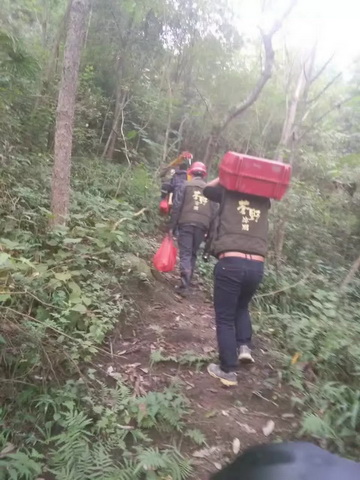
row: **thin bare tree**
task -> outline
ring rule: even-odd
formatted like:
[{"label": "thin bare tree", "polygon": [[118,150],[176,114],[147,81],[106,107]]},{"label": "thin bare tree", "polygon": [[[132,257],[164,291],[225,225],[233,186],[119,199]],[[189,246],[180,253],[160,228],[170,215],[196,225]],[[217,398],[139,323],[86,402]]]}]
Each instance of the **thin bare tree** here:
[{"label": "thin bare tree", "polygon": [[229,124],[242,115],[256,102],[269,79],[271,78],[275,57],[272,41],[274,36],[280,29],[284,21],[290,14],[297,2],[297,0],[290,0],[290,3],[279,19],[275,21],[270,29],[266,33],[260,29],[265,56],[264,64],[260,75],[257,82],[254,87],[245,99],[228,112],[222,122],[213,126],[211,133],[207,140],[206,148],[204,153],[203,162],[209,166],[215,153],[216,153],[221,135],[225,131]]}]

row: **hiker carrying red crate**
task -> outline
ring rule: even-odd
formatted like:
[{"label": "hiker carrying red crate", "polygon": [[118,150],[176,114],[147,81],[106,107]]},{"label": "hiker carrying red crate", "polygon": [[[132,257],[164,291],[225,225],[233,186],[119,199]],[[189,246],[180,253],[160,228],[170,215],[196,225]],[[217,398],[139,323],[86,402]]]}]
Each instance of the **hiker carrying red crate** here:
[{"label": "hiker carrying red crate", "polygon": [[268,243],[268,213],[270,206],[270,198],[280,199],[287,189],[290,177],[290,166],[254,157],[228,152],[224,157],[220,165],[220,177],[209,183],[203,190],[203,195],[210,200],[219,203],[219,210],[212,225],[206,249],[218,259],[214,272],[214,304],[219,355],[219,364],[209,364],[208,369],[209,374],[218,379],[225,385],[232,386],[237,384],[237,372],[239,362],[254,363],[251,349],[252,327],[249,309],[249,304],[262,280],[264,272],[264,264]]}]

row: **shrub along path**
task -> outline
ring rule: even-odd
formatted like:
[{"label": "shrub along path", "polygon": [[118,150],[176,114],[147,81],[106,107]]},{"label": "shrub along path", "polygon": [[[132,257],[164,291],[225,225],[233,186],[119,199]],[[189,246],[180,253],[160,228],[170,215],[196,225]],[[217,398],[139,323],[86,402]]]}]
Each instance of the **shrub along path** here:
[{"label": "shrub along path", "polygon": [[189,400],[192,412],[188,419],[190,429],[195,429],[194,436],[199,436],[198,430],[204,434],[206,443],[197,449],[185,442],[181,448],[193,459],[195,470],[194,479],[205,480],[209,474],[234,457],[235,453],[255,444],[295,437],[299,424],[291,405],[291,390],[281,382],[281,376],[271,351],[271,344],[267,338],[256,338],[255,343],[256,364],[242,367],[238,374],[239,383],[236,388],[226,388],[208,375],[205,368],[208,362],[216,358],[215,326],[212,306],[205,293],[197,286],[186,301],[176,295],[173,288],[177,278],[169,275],[165,281],[152,286],[139,284],[136,303],[139,311],[138,323],[134,330],[134,322],[126,327],[114,331],[109,341],[111,351],[122,355],[121,359],[115,357],[107,359],[103,366],[109,374],[119,373],[129,381],[139,395],[154,390],[159,390],[174,382],[180,383],[183,392]]}]

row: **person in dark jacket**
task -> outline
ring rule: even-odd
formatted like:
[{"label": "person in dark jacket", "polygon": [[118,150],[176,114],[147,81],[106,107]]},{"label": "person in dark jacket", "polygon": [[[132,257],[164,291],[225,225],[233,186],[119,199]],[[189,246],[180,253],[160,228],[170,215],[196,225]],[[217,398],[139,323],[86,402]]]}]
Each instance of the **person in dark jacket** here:
[{"label": "person in dark jacket", "polygon": [[214,274],[214,303],[216,322],[216,327],[220,364],[209,364],[208,373],[212,376],[219,379],[224,385],[232,386],[237,384],[237,376],[238,362],[247,363],[254,362],[251,350],[252,328],[249,310],[249,303],[262,281],[264,270],[264,261],[267,249],[269,199],[226,190],[219,183],[219,179],[215,179],[205,187],[203,193],[206,198],[220,204],[218,215],[211,234],[211,253],[219,260],[215,267]]},{"label": "person in dark jacket", "polygon": [[340,457],[326,451],[315,445],[305,442],[286,442],[277,444],[259,445],[247,450],[222,470],[212,476],[210,480],[331,480],[360,480],[360,464]]},{"label": "person in dark jacket", "polygon": [[170,178],[163,182],[161,186],[161,199],[165,199],[167,197],[171,194],[174,196],[176,192],[187,180],[187,171],[190,167],[192,162],[192,155],[188,152],[183,152],[178,158],[167,167],[165,167],[160,175],[163,178],[169,171],[173,170],[173,172],[170,177]]},{"label": "person in dark jacket", "polygon": [[172,213],[169,226],[169,230],[172,234],[178,228],[178,240],[180,260],[180,265],[181,283],[178,289],[180,294],[186,296],[189,290],[190,284],[195,268],[198,250],[209,228],[214,206],[208,199],[203,196],[203,190],[206,184],[203,178],[207,175],[206,166],[200,162],[195,162],[189,170],[192,179],[184,184],[177,192],[174,197]]},{"label": "person in dark jacket", "polygon": [[161,184],[161,199],[165,198],[171,194],[175,195],[176,191],[187,181],[187,172],[188,166],[185,162],[176,169],[174,169],[174,172],[170,179]]}]

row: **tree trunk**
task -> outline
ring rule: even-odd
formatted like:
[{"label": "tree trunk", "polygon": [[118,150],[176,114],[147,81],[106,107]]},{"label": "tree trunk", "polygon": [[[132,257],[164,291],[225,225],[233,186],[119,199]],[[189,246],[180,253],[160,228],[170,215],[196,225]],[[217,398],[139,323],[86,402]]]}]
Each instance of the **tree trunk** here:
[{"label": "tree trunk", "polygon": [[[317,44],[315,44],[310,53],[309,57],[303,60],[295,89],[292,96],[289,107],[287,110],[283,127],[281,138],[278,147],[276,157],[279,161],[284,161],[286,150],[290,150],[289,158],[294,159],[294,149],[296,145],[296,122],[297,118],[302,116],[313,80],[312,79],[315,62]],[[299,128],[301,120],[297,122]],[[300,110],[300,116],[298,113]]]},{"label": "tree trunk", "polygon": [[126,51],[129,46],[135,15],[135,10],[134,10],[128,24],[125,37],[121,37],[120,46],[120,51],[117,56],[116,65],[117,82],[115,100],[115,105],[113,119],[111,129],[103,151],[102,158],[107,158],[112,160],[114,155],[116,143],[118,135],[118,127],[120,118],[122,114],[122,110],[124,107],[126,92],[125,95],[121,84],[124,64],[124,56]]},{"label": "tree trunk", "polygon": [[[106,143],[103,151],[102,158],[107,158],[111,161],[113,159],[118,133],[118,126],[121,114],[121,111],[123,107],[122,102],[122,90],[120,81],[120,77],[118,80],[118,84],[116,92],[114,115],[110,132]],[[120,60],[119,62],[118,74],[121,78],[120,71],[121,71]]]},{"label": "tree trunk", "polygon": [[168,78],[168,113],[167,124],[164,139],[163,152],[161,165],[165,165],[168,153],[168,148],[169,134],[171,129],[172,113],[172,92],[170,78]]},{"label": "tree trunk", "polygon": [[61,20],[48,62],[39,89],[39,94],[37,95],[33,110],[35,113],[42,104],[44,100],[47,89],[53,78],[55,73],[59,55],[60,47],[68,21],[72,4],[72,0],[68,0],[67,7],[65,12]]},{"label": "tree trunk", "polygon": [[52,214],[51,225],[54,226],[66,223],[69,208],[70,194],[70,180],[72,139],[75,109],[75,103],[81,53],[84,37],[86,22],[90,6],[90,0],[73,0],[71,6],[64,55],[63,69],[59,93],[56,117],[54,163],[52,175],[51,194],[51,206]]},{"label": "tree trunk", "polygon": [[[285,154],[288,153],[288,162],[294,163],[297,150],[296,128],[300,127],[301,123],[302,112],[306,103],[312,83],[313,73],[315,62],[317,44],[315,44],[312,49],[309,56],[302,61],[300,71],[292,97],[288,108],[286,112],[285,119],[281,136],[276,155],[277,160],[284,161]],[[279,272],[281,266],[286,234],[286,228],[289,220],[283,216],[278,223],[275,238],[275,260],[276,268]]]},{"label": "tree trunk", "polygon": [[214,156],[217,152],[218,147],[219,135],[216,130],[215,128],[212,133],[209,136],[206,143],[206,147],[204,156],[202,161],[206,166],[207,164],[208,171],[210,171],[213,163]]},{"label": "tree trunk", "polygon": [[305,86],[306,80],[305,76],[304,67],[302,66],[298,79],[297,84],[290,102],[289,109],[287,110],[278,149],[276,156],[277,160],[283,162],[286,151],[291,145],[294,133],[294,129],[295,123],[299,102],[303,94]]}]

